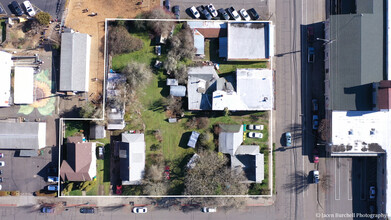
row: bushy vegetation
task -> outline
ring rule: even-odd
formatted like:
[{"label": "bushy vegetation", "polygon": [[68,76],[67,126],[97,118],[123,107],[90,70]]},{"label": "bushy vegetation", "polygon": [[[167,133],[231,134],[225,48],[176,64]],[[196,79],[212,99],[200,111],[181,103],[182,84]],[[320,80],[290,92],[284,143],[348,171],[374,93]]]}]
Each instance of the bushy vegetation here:
[{"label": "bushy vegetation", "polygon": [[128,53],[140,50],[143,48],[143,41],[137,37],[133,37],[124,26],[113,26],[109,28],[108,46],[109,48],[110,54],[115,55],[117,54]]},{"label": "bushy vegetation", "polygon": [[42,12],[38,12],[35,16],[35,17],[40,24],[43,25],[48,25],[50,23],[51,17],[49,13],[47,12],[46,12],[40,11]]}]

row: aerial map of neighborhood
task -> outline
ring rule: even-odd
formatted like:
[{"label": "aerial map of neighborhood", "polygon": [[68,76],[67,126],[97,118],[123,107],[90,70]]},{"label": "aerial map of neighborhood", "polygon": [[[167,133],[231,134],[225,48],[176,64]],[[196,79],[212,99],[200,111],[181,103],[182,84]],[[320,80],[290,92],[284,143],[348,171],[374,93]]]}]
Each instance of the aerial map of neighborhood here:
[{"label": "aerial map of neighborhood", "polygon": [[237,220],[391,219],[391,191],[388,187],[388,146],[391,150],[391,64],[391,6],[391,0],[217,0],[211,1],[167,0],[0,0],[0,220],[67,219]]}]

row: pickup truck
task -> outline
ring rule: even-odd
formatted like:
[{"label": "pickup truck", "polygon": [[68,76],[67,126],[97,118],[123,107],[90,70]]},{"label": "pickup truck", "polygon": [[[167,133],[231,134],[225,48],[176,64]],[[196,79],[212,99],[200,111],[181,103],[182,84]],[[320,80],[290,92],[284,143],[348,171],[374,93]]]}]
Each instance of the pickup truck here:
[{"label": "pickup truck", "polygon": [[48,176],[47,182],[53,183],[57,183],[59,181],[58,177],[54,176]]}]

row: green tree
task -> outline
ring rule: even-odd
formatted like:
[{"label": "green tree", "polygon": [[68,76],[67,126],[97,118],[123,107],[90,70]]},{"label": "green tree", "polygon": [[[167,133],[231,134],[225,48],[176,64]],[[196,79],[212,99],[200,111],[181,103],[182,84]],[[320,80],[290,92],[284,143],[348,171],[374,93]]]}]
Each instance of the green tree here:
[{"label": "green tree", "polygon": [[48,25],[50,23],[51,17],[49,13],[45,12],[38,12],[35,17],[41,25]]}]

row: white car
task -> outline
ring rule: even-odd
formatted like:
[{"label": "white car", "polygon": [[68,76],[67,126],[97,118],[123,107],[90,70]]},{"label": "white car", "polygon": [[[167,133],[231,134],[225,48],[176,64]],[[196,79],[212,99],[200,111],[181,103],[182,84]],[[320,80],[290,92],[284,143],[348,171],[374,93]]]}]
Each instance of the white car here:
[{"label": "white car", "polygon": [[47,180],[48,178],[47,182],[53,183],[57,183],[59,180],[59,178],[55,176],[48,176]]},{"label": "white car", "polygon": [[261,133],[253,132],[249,132],[248,135],[248,137],[253,138],[259,138],[259,139],[263,137],[263,134]]},{"label": "white car", "polygon": [[0,161],[0,167],[4,167],[5,166],[5,162],[4,161]]},{"label": "white car", "polygon": [[147,213],[147,207],[134,207],[133,209],[133,213]]},{"label": "white car", "polygon": [[209,4],[208,6],[207,4],[207,9],[208,9],[212,16],[213,17],[217,17],[218,15],[218,13],[213,5],[214,4]]},{"label": "white car", "polygon": [[243,18],[247,21],[250,21],[251,19],[246,10],[245,9],[241,9],[239,12]]},{"label": "white car", "polygon": [[33,7],[30,2],[31,1],[24,1],[23,4],[25,7],[27,14],[32,17],[33,15],[34,17],[36,13]]},{"label": "white car", "polygon": [[250,124],[249,126],[248,124],[248,129],[251,130],[263,130],[264,129],[264,125],[256,125]]},{"label": "white car", "polygon": [[212,208],[204,207],[202,208],[202,212],[206,212],[204,213],[211,212],[217,212],[217,208],[215,207]]},{"label": "white car", "polygon": [[190,11],[193,15],[195,18],[200,18],[200,14],[196,8],[197,7],[193,6],[189,9]]}]

